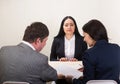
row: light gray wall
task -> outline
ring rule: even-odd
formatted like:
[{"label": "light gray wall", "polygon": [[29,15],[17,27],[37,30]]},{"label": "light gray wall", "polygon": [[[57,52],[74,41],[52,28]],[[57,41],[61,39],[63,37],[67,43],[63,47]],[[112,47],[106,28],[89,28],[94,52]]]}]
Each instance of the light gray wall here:
[{"label": "light gray wall", "polygon": [[101,16],[101,18],[100,18],[105,25],[108,31],[108,35],[110,40],[110,42],[112,42],[116,43],[120,45],[120,0],[101,0],[100,4],[99,2],[99,7],[100,11],[99,16]]},{"label": "light gray wall", "polygon": [[107,28],[110,40],[110,42],[112,42],[116,43],[120,45],[120,40],[119,38],[120,34],[118,30],[119,27],[120,29],[119,21],[120,23],[120,1],[118,0],[0,0],[0,47],[4,46],[5,45],[15,45],[22,41],[23,34],[26,27],[28,25],[35,21],[40,21],[44,23],[48,26],[50,33],[49,38],[45,47],[41,52],[49,56],[50,54],[51,45],[53,40],[53,37],[58,33],[60,25],[61,22],[64,17],[69,15],[75,18],[76,21],[79,28],[80,33],[82,34],[82,30],[81,29],[84,24],[89,20],[93,18],[101,20]]}]

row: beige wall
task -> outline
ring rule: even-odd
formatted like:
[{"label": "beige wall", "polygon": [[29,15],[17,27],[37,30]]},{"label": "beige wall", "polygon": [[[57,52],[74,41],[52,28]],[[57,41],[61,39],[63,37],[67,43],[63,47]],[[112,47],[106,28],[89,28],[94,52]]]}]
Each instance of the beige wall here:
[{"label": "beige wall", "polygon": [[65,16],[69,15],[75,18],[76,21],[79,28],[80,33],[82,34],[82,32],[81,27],[89,20],[93,18],[95,18],[101,20],[105,25],[108,31],[110,42],[112,42],[116,43],[120,45],[120,37],[119,39],[120,34],[118,30],[119,27],[120,29],[119,21],[120,23],[120,0],[0,0],[0,47],[4,46],[5,45],[15,45],[19,43],[22,39],[23,34],[26,27],[26,26],[35,21],[40,21],[44,23],[48,26],[50,32],[49,39],[47,42],[47,44],[43,50],[41,52],[49,56],[50,54],[50,50],[53,39],[53,37],[57,34],[59,30],[60,24],[62,20]]}]

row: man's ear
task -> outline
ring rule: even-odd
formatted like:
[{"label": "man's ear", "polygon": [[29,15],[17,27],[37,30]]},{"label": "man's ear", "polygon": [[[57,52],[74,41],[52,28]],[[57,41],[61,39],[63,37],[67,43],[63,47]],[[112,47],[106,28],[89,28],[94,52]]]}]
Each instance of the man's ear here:
[{"label": "man's ear", "polygon": [[35,44],[39,43],[40,42],[41,42],[40,38],[38,38],[34,40]]}]

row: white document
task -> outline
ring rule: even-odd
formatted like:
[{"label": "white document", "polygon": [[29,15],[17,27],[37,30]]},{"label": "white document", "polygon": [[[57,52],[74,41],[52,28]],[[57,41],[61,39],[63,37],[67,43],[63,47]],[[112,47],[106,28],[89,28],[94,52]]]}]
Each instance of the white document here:
[{"label": "white document", "polygon": [[56,69],[58,74],[62,74],[66,76],[69,75],[73,76],[74,78],[78,78],[84,74],[76,69],[78,69],[82,67],[79,63],[74,63],[73,61],[73,65],[71,62],[51,62],[53,63],[49,63],[52,67]]}]

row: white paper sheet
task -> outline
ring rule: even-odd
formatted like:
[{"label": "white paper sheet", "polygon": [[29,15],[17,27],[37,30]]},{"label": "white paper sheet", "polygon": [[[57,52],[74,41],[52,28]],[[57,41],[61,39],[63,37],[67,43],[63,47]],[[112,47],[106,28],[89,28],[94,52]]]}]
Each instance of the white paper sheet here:
[{"label": "white paper sheet", "polygon": [[61,62],[62,63],[58,62],[60,63],[56,62],[56,65],[54,61],[54,63],[50,63],[51,66],[56,69],[58,74],[62,74],[66,76],[69,75],[73,76],[74,78],[78,78],[84,74],[76,69],[78,69],[82,67],[83,66],[78,63],[74,64],[74,61],[72,65],[72,63],[64,62],[65,63]]}]

